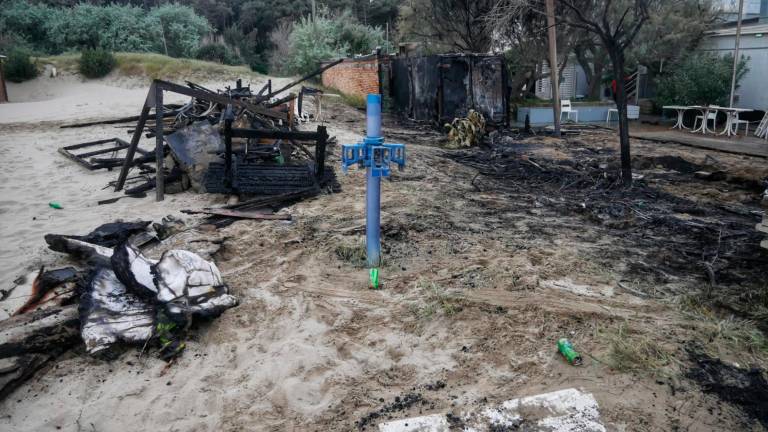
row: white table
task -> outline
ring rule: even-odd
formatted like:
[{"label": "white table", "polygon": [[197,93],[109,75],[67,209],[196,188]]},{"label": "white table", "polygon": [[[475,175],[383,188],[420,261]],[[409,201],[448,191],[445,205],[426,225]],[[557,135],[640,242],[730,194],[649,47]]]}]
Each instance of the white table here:
[{"label": "white table", "polygon": [[733,126],[736,125],[737,128],[739,124],[735,122],[739,120],[739,114],[745,112],[750,112],[755,111],[751,109],[735,108],[726,108],[722,107],[718,109],[723,111],[727,114],[726,128],[719,134],[728,136],[737,135],[737,130],[735,130]]},{"label": "white table", "polygon": [[677,120],[675,124],[672,128],[673,129],[677,128],[682,129],[690,129],[683,125],[683,120],[685,111],[691,108],[687,106],[671,105],[661,107],[664,109],[677,110]]}]

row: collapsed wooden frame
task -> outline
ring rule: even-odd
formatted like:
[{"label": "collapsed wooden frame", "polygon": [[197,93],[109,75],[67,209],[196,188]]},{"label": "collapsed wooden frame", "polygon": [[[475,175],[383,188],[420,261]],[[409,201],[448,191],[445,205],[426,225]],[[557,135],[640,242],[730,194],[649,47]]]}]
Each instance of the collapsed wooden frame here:
[{"label": "collapsed wooden frame", "polygon": [[156,120],[155,132],[156,144],[155,149],[157,169],[156,186],[156,201],[164,200],[165,184],[163,172],[164,145],[163,122],[164,115],[163,100],[163,93],[167,91],[224,105],[236,106],[250,112],[282,121],[288,121],[288,115],[284,113],[257,105],[240,99],[236,99],[228,95],[215,93],[195,88],[186,87],[178,84],[156,79],[152,82],[138,119],[137,125],[133,133],[122,168],[114,189],[118,191],[123,188],[131,166],[152,107],[154,107]]},{"label": "collapsed wooden frame", "polygon": [[[124,164],[124,158],[92,158],[95,156],[113,153],[126,149],[130,147],[129,143],[119,138],[111,138],[86,142],[63,147],[58,149],[59,153],[90,170],[94,170],[104,168],[113,168]],[[140,163],[150,162],[154,160],[154,156],[147,151],[140,148],[135,149],[143,156],[133,161],[133,165]],[[115,143],[115,146],[96,150],[88,150],[94,147],[103,145],[109,143]],[[76,150],[87,150],[83,153],[77,153]]]}]

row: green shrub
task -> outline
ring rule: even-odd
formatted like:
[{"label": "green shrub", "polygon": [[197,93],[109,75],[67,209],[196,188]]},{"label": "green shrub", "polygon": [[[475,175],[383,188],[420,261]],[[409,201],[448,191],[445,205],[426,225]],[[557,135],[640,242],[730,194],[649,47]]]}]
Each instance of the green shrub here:
[{"label": "green shrub", "polygon": [[252,55],[248,63],[249,66],[252,71],[262,74],[267,74],[269,69],[268,64],[261,55],[256,54]]},{"label": "green shrub", "polygon": [[156,46],[153,50],[157,52],[166,54],[172,57],[178,57],[193,58],[200,44],[201,38],[210,32],[211,28],[207,20],[196,14],[191,7],[177,4],[168,4],[151,9],[147,16],[146,25],[158,30],[154,37]]},{"label": "green shrub", "polygon": [[98,78],[106,75],[116,66],[116,60],[112,53],[101,48],[84,50],[81,55],[79,65],[79,70],[81,74],[89,78]]},{"label": "green shrub", "polygon": [[[656,103],[660,106],[667,105],[706,105],[713,104],[724,105],[728,103],[730,92],[733,69],[733,55],[726,55],[721,57],[712,53],[694,53],[687,56],[677,64],[669,67],[670,73],[660,78],[658,84]],[[742,57],[737,67],[737,87],[739,82],[747,72],[747,58]]]},{"label": "green shrub", "polygon": [[358,54],[369,54],[378,46],[387,49],[384,33],[381,29],[358,23],[348,11],[341,15],[333,17],[323,13],[313,21],[307,17],[303,18],[295,24],[290,36],[290,51],[287,61],[287,69],[294,73],[303,73],[310,72],[316,69],[321,61]]},{"label": "green shrub", "polygon": [[220,44],[207,44],[199,47],[194,58],[201,60],[217,62],[222,64],[231,65],[240,65],[242,62],[238,55],[226,45]]},{"label": "green shrub", "polygon": [[[18,0],[6,0],[0,10],[0,33],[10,35],[35,51],[57,54],[67,51],[98,47],[111,51],[152,52],[167,54],[174,57],[194,57],[203,36],[209,33],[211,27],[206,19],[196,14],[191,7],[177,4],[167,4],[146,10],[138,6],[113,4],[103,5],[89,4],[98,2],[45,2]],[[70,7],[49,6],[43,3],[75,4]]]},{"label": "green shrub", "polygon": [[38,73],[36,66],[30,59],[30,54],[26,50],[16,49],[10,52],[3,66],[5,78],[12,82],[22,82],[36,77]]}]

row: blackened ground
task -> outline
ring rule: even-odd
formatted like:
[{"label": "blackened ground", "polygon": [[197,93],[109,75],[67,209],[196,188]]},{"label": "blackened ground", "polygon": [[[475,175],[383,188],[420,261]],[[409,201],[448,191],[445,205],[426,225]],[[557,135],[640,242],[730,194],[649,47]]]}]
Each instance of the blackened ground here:
[{"label": "blackened ground", "polygon": [[[727,176],[721,182],[697,179],[692,173],[709,168],[676,156],[634,157],[636,179],[630,188],[622,187],[619,177],[618,154],[614,149],[597,147],[580,140],[576,145],[561,144],[558,149],[568,157],[555,159],[542,157],[534,152],[537,146],[508,137],[496,137],[484,147],[445,153],[446,157],[478,170],[472,184],[478,192],[495,191],[507,195],[510,210],[532,209],[547,215],[578,216],[582,223],[596,229],[603,239],[610,239],[611,246],[593,259],[606,263],[626,260],[624,279],[642,280],[648,284],[664,284],[679,278],[699,278],[709,295],[716,286],[720,295],[729,294],[728,302],[721,305],[749,318],[756,318],[752,313],[754,296],[744,296],[744,286],[759,285],[768,273],[768,251],[760,247],[761,235],[754,229],[760,218],[758,180]],[[734,190],[754,197],[751,201],[733,204],[698,199],[669,192],[665,185],[695,189],[704,185]],[[539,235],[557,237],[559,229],[541,230]],[[478,216],[485,209],[477,208]],[[488,211],[498,212],[498,207]]]},{"label": "blackened ground", "polygon": [[726,364],[719,359],[713,358],[706,354],[698,344],[691,344],[686,348],[694,365],[688,371],[686,376],[698,383],[705,392],[715,394],[722,399],[742,407],[746,412],[761,422],[764,426],[768,427],[768,381],[766,381],[765,371],[757,368],[746,369]]}]

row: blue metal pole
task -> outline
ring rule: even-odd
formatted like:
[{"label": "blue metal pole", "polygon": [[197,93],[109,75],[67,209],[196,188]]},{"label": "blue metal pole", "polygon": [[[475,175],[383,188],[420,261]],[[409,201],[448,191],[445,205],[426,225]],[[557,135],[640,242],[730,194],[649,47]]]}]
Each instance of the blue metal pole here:
[{"label": "blue metal pole", "polygon": [[367,111],[366,109],[367,116],[367,137],[372,138],[381,138],[382,134],[381,129],[382,125],[381,118],[381,95],[377,94],[367,94]]},{"label": "blue metal pole", "polygon": [[371,168],[367,168],[367,180],[366,200],[367,200],[366,211],[367,215],[366,232],[367,263],[369,268],[374,268],[379,267],[380,263],[381,250],[380,237],[380,193],[381,177],[373,177]]},{"label": "blue metal pole", "polygon": [[366,137],[362,142],[342,145],[342,169],[346,173],[349,166],[355,165],[366,168],[366,241],[367,263],[370,269],[371,285],[375,290],[379,288],[378,268],[381,264],[380,222],[381,178],[389,176],[391,164],[395,164],[400,169],[404,168],[406,156],[404,144],[384,143],[381,118],[382,108],[382,99],[380,94],[369,94],[367,98]]},{"label": "blue metal pole", "polygon": [[[366,208],[366,239],[367,263],[369,268],[375,268],[379,267],[381,254],[380,233],[380,195],[381,177],[373,175],[373,171],[371,167],[367,167]],[[370,142],[376,140],[381,140],[381,96],[377,94],[369,94],[367,97],[367,136]],[[372,151],[370,143],[368,145],[368,151]]]}]

